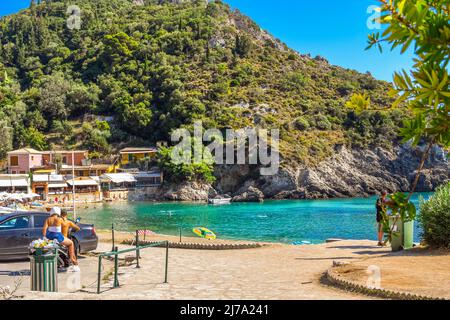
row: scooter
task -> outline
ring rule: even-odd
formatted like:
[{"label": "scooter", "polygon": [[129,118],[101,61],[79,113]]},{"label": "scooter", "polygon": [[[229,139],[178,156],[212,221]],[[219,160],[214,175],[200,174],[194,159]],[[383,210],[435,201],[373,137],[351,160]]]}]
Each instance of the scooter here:
[{"label": "scooter", "polygon": [[64,269],[70,267],[71,263],[69,254],[68,249],[68,248],[60,244],[58,248],[58,253],[57,264],[58,270]]}]

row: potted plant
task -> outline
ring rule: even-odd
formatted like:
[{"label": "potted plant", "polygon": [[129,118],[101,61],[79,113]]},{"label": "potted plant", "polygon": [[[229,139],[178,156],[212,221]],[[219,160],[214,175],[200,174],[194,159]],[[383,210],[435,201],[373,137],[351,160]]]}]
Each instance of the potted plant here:
[{"label": "potted plant", "polygon": [[391,245],[392,251],[398,251],[402,249],[408,249],[412,247],[413,231],[414,221],[416,217],[416,207],[410,200],[410,196],[401,192],[400,192],[389,195],[389,201],[387,201],[387,208],[391,211],[389,215],[386,210],[382,213],[383,217],[382,224],[386,236],[385,245],[388,241]]}]

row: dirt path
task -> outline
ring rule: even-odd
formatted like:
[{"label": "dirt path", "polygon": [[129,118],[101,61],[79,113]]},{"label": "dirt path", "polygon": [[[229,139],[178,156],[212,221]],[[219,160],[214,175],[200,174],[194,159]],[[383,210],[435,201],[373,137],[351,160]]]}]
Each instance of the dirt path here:
[{"label": "dirt path", "polygon": [[367,270],[369,266],[373,266],[380,271],[380,285],[382,289],[416,294],[429,297],[442,298],[450,299],[450,250],[426,250],[422,248],[417,248],[412,250],[408,251],[379,256],[355,262],[348,266],[340,267],[335,269],[341,278],[360,284],[365,285],[367,280]]}]

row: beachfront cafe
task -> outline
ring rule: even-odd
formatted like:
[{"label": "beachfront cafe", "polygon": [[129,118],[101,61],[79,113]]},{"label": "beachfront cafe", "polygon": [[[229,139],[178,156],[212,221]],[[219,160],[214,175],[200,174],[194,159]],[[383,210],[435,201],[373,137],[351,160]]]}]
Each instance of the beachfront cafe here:
[{"label": "beachfront cafe", "polygon": [[70,200],[73,193],[73,189],[75,189],[75,199],[78,201],[84,201],[88,202],[97,201],[102,201],[102,194],[100,188],[100,182],[98,177],[77,177],[79,178],[71,179],[67,180],[66,182],[68,186],[68,192],[66,194],[67,199]]},{"label": "beachfront cafe", "polygon": [[154,171],[150,172],[139,172],[134,175],[134,176],[136,180],[136,187],[157,187],[161,185],[163,181],[163,176],[162,172],[158,171]]},{"label": "beachfront cafe", "polygon": [[32,181],[32,192],[38,194],[42,196],[44,200],[47,200],[49,196],[61,195],[65,194],[68,186],[64,179],[63,175],[49,174],[34,174]]},{"label": "beachfront cafe", "polygon": [[100,177],[101,187],[103,191],[123,191],[133,189],[136,187],[136,183],[137,181],[133,175],[128,173],[112,173],[108,174],[105,174]]},{"label": "beachfront cafe", "polygon": [[18,192],[31,193],[30,182],[30,177],[26,174],[0,174],[0,192],[16,193]]},{"label": "beachfront cafe", "polygon": [[66,182],[70,190],[72,190],[73,186],[75,186],[75,193],[90,193],[99,191],[99,183],[97,179],[90,177],[84,178],[86,177],[78,177],[78,178],[67,180]]}]

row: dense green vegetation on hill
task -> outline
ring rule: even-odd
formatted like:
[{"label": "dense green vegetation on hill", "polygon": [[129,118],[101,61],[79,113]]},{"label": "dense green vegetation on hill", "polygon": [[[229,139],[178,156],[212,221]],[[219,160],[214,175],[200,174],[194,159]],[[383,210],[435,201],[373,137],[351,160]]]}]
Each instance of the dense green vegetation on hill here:
[{"label": "dense green vegetation on hill", "polygon": [[[132,0],[87,0],[69,1],[81,7],[81,28],[70,30],[67,26],[67,1],[53,0],[31,5],[26,11],[0,19],[0,158],[7,150],[27,145],[40,149],[64,145],[68,147],[85,147],[101,153],[108,153],[121,144],[154,142],[168,139],[171,131],[200,119],[206,127],[239,128],[258,125],[281,129],[281,151],[284,158],[303,162],[317,161],[331,154],[335,145],[342,144],[365,148],[374,145],[388,145],[396,139],[396,129],[403,116],[397,111],[387,113],[366,111],[360,114],[347,109],[345,104],[354,93],[365,93],[375,107],[386,107],[391,103],[387,94],[390,84],[376,80],[369,74],[362,74],[331,65],[321,57],[314,58],[294,52],[262,30],[248,18],[219,1],[208,4],[199,0],[176,5],[168,1],[146,0],[144,6],[134,5]],[[114,116],[113,121],[106,122],[89,115]]]}]

